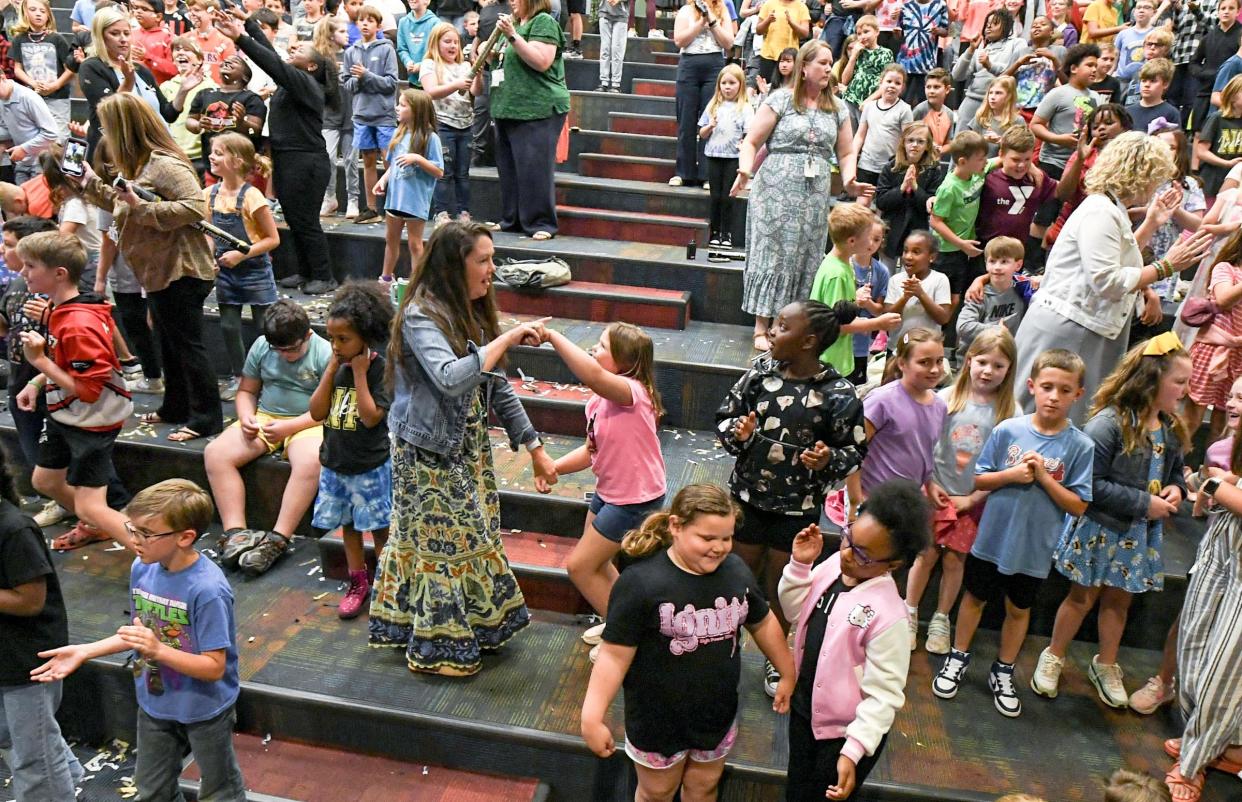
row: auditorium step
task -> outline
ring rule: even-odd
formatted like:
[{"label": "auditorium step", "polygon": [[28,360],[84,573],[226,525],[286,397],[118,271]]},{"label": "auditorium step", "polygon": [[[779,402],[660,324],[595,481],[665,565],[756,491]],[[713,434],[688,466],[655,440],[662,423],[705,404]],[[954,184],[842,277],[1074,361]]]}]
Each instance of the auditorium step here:
[{"label": "auditorium step", "polygon": [[672,98],[676,96],[676,80],[640,79],[634,79],[631,91],[634,95]]},{"label": "auditorium step", "polygon": [[510,384],[522,399],[523,405],[536,429],[543,432],[575,436],[583,434],[585,425],[585,407],[591,393],[590,389],[580,384],[562,383],[530,378],[510,377]]},{"label": "auditorium step", "polygon": [[675,161],[671,158],[658,158],[624,154],[582,153],[578,158],[578,172],[583,176],[597,178],[626,179],[656,183],[667,183],[675,174]]},{"label": "auditorium step", "polygon": [[[579,539],[527,531],[502,529],[502,540],[508,561],[521,588],[527,604],[532,609],[575,615],[592,613],[591,609],[570,581],[567,570],[567,559]],[[337,530],[319,539],[316,544],[323,575],[332,580],[348,582],[348,571],[341,532]],[[374,572],[377,558],[371,533],[363,533],[364,552],[369,569]]]},{"label": "auditorium step", "polygon": [[653,59],[655,64],[677,66],[680,59],[680,53],[662,52],[652,54]]},{"label": "auditorium step", "polygon": [[677,123],[675,118],[671,116],[615,111],[610,111],[608,115],[608,130],[620,133],[648,134],[671,137],[675,140],[677,133]]},{"label": "auditorium step", "polygon": [[[655,54],[678,55],[678,50],[671,37],[671,33],[665,38],[650,38],[646,36],[634,37],[626,37],[625,62],[655,64]],[[585,60],[598,60],[600,52],[600,38],[598,33],[586,33],[582,39],[582,47]],[[661,18],[659,27],[666,27],[671,31],[672,18]],[[645,20],[637,19],[642,15],[636,15],[636,24],[641,32],[645,32]]]},{"label": "auditorium step", "polygon": [[566,234],[622,241],[627,240],[669,245],[685,244],[691,241],[695,242],[697,247],[706,247],[709,233],[706,219],[671,215],[616,211],[558,204],[557,209],[559,230]]},{"label": "auditorium step", "polygon": [[590,91],[571,91],[570,127],[598,130],[606,128],[610,112],[618,111],[666,117],[675,120],[675,101],[673,97],[666,97],[619,94]]},{"label": "auditorium step", "polygon": [[498,304],[503,312],[541,316],[553,315],[605,323],[622,320],[643,326],[684,330],[690,319],[690,293],[686,291],[664,290],[574,280],[565,285],[537,291],[522,291],[500,283],[495,284]]},{"label": "auditorium step", "polygon": [[[631,86],[645,80],[655,80],[673,82],[676,76],[676,66],[650,62],[625,61],[622,66],[621,90],[625,93],[637,92]],[[600,83],[600,65],[596,57],[577,60],[564,60],[566,83],[570,90],[594,90]]]},{"label": "auditorium step", "polygon": [[[570,139],[570,160],[565,164],[573,171],[582,172],[578,167],[578,159],[585,154],[607,154],[616,156],[661,158],[672,160],[676,154],[676,136],[667,136],[627,133],[612,131],[598,131],[583,129],[573,132]],[[622,175],[621,178],[630,178],[633,176]]]},{"label": "auditorium step", "polygon": [[[445,802],[469,799],[511,800],[515,802],[544,802],[549,796],[549,786],[535,779],[503,777],[423,764],[418,761],[401,761],[266,737],[236,733],[234,737],[234,750],[251,799],[280,799],[301,802],[342,802],[346,800],[384,800],[388,802]],[[197,798],[200,776],[197,763],[192,761],[182,773],[182,781]]]}]

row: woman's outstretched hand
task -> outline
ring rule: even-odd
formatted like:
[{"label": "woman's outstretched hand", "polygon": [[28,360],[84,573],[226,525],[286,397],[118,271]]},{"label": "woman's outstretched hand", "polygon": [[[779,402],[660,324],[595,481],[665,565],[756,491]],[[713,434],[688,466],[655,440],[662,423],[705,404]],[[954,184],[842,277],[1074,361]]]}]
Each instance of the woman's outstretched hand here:
[{"label": "woman's outstretched hand", "polygon": [[1178,272],[1198,263],[1209,250],[1214,239],[1213,235],[1207,230],[1201,228],[1189,236],[1179,240],[1166,252],[1165,256]]},{"label": "woman's outstretched hand", "polygon": [[557,483],[558,477],[555,461],[549,456],[544,448],[541,446],[531,451],[532,465],[535,476],[535,485],[538,492],[542,494],[547,494],[551,492],[551,487]]}]

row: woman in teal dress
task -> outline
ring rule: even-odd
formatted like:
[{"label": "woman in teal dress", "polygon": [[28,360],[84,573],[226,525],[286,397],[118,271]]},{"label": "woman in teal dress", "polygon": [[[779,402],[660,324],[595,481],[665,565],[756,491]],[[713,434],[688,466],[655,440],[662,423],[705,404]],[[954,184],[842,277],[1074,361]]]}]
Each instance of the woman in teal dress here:
[{"label": "woman in teal dress", "polygon": [[504,374],[493,372],[513,344],[539,342],[534,326],[524,325],[500,333],[492,284],[494,250],[489,230],[478,224],[451,223],[437,228],[414,272],[393,325],[387,360],[393,394],[388,420],[393,437],[393,512],[391,533],[379,561],[370,611],[370,644],[405,647],[409,669],[460,677],[480,670],[482,652],[496,650],[529,622],[529,614],[500,539],[499,499],[488,432],[488,411],[495,412],[514,449],[524,446],[531,456],[537,483],[543,493],[556,481],[555,467]]}]

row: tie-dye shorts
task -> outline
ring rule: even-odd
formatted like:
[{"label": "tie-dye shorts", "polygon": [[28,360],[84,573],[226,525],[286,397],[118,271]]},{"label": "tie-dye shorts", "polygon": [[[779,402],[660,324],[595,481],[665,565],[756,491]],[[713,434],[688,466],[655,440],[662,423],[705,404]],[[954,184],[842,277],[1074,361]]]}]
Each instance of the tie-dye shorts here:
[{"label": "tie-dye shorts", "polygon": [[717,761],[728,755],[737,739],[738,727],[735,721],[721,742],[711,750],[686,749],[669,756],[660,753],[639,750],[627,739],[625,743],[625,752],[634,762],[647,768],[659,770],[674,767],[689,757],[693,762],[702,763]]}]

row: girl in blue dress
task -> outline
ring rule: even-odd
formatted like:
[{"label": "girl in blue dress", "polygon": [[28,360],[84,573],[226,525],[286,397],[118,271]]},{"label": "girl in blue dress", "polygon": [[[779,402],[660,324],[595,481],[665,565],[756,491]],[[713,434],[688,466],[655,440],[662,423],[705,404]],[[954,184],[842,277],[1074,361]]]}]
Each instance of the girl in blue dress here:
[{"label": "girl in blue dress", "polygon": [[410,88],[400,94],[397,106],[398,126],[386,154],[388,168],[372,190],[377,195],[385,195],[385,251],[381,281],[392,282],[400,248],[402,229],[406,231],[411,264],[416,266],[423,250],[423,230],[429,215],[436,182],[444,175],[444,164],[440,140],[436,132],[436,119],[432,98],[422,90]]},{"label": "girl in blue dress", "polygon": [[1058,609],[1051,644],[1041,654],[1030,685],[1037,694],[1054,698],[1067,648],[1090,610],[1099,602],[1099,652],[1088,666],[1088,677],[1104,703],[1113,708],[1129,706],[1117,656],[1133,594],[1163,589],[1163,520],[1175,514],[1185,495],[1182,453],[1189,436],[1176,412],[1191,377],[1191,359],[1175,334],[1167,332],[1132,348],[1096,393],[1085,433],[1094,441],[1093,494],[1084,516],[1068,519],[1053,558],[1056,569],[1071,581],[1071,590]]}]

